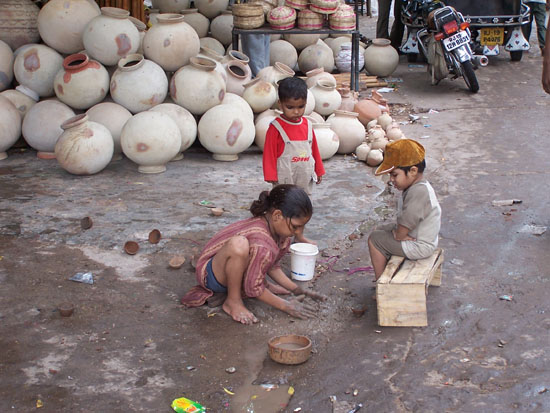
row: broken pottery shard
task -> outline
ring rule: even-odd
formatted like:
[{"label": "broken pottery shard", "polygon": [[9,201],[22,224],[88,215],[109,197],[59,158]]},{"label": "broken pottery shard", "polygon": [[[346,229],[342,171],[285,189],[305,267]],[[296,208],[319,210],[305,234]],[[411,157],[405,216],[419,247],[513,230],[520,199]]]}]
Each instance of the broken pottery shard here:
[{"label": "broken pottery shard", "polygon": [[77,273],[68,280],[89,284],[93,284],[93,274],[90,272],[82,273],[84,272],[81,272]]},{"label": "broken pottery shard", "polygon": [[520,233],[526,233],[534,235],[541,235],[545,233],[547,229],[547,227],[546,226],[532,225],[525,225],[517,231]]},{"label": "broken pottery shard", "polygon": [[522,203],[522,200],[516,199],[510,199],[506,200],[493,200],[492,203],[493,206],[510,206],[514,204],[517,204]]}]

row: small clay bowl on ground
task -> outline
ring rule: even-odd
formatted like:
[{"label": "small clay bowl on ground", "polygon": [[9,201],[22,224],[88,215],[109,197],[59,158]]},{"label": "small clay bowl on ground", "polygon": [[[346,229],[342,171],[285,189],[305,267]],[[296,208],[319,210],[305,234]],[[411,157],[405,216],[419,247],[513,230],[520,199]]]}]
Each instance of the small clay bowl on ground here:
[{"label": "small clay bowl on ground", "polygon": [[151,244],[156,244],[160,241],[161,237],[161,233],[160,232],[158,229],[153,229],[149,234],[148,239]]},{"label": "small clay bowl on ground", "polygon": [[212,215],[216,216],[220,216],[224,213],[224,209],[223,208],[219,208],[215,207],[217,208],[211,208],[210,210]]},{"label": "small clay bowl on ground", "polygon": [[169,264],[170,268],[177,269],[181,268],[181,266],[186,262],[185,257],[181,256],[175,256],[170,259]]},{"label": "small clay bowl on ground", "polygon": [[268,343],[269,353],[272,360],[278,363],[290,365],[300,364],[306,361],[310,357],[312,344],[310,339],[308,337],[301,335],[284,335],[271,338]]},{"label": "small clay bowl on ground", "polygon": [[80,222],[81,228],[85,230],[89,229],[93,226],[93,222],[91,218],[89,217],[83,217]]},{"label": "small clay bowl on ground", "polygon": [[61,303],[63,304],[59,304],[57,308],[59,312],[62,317],[69,317],[73,314],[74,310],[74,305],[70,303]]},{"label": "small clay bowl on ground", "polygon": [[124,245],[124,250],[127,254],[131,255],[135,255],[139,250],[139,245],[137,242],[133,241],[127,241]]}]

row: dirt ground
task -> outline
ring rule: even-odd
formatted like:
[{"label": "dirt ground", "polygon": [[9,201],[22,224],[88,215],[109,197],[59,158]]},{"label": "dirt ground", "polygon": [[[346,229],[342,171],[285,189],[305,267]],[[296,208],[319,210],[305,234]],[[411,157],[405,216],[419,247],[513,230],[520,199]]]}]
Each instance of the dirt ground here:
[{"label": "dirt ground", "polygon": [[[252,327],[236,324],[218,308],[183,309],[178,300],[195,282],[190,258],[214,232],[231,222],[247,217],[249,204],[267,184],[262,183],[260,152],[252,147],[233,163],[216,162],[201,147],[193,147],[182,161],[171,163],[164,174],[143,176],[129,159],[114,162],[98,175],[87,177],[70,176],[53,161],[37,159],[34,151],[13,151],[0,167],[0,411],[79,412],[168,412],[173,399],[184,396],[202,403],[210,412],[239,411],[332,412],[343,400],[368,412],[550,412],[550,310],[548,302],[549,233],[538,236],[523,232],[526,225],[548,225],[548,190],[547,151],[550,99],[540,87],[541,57],[537,52],[526,54],[522,62],[511,63],[507,54],[492,59],[489,66],[477,71],[481,91],[472,96],[460,79],[431,86],[424,67],[407,64],[403,57],[394,76],[402,79],[396,91],[387,94],[395,119],[407,123],[410,114],[421,116],[417,122],[401,125],[407,137],[418,139],[427,148],[428,174],[444,209],[440,245],[446,251],[442,287],[430,289],[428,297],[428,328],[380,328],[377,323],[372,272],[352,270],[370,265],[366,238],[374,225],[393,220],[397,193],[386,190],[385,182],[373,176],[372,169],[348,156],[336,156],[326,163],[327,177],[313,194],[314,214],[305,234],[319,241],[321,252],[316,280],[306,284],[329,296],[314,320],[297,320],[251,299],[245,302],[261,321]],[[296,366],[277,365],[267,357],[268,338],[287,333],[305,334],[313,340],[313,354],[306,363]],[[259,400],[274,386],[292,386],[294,393],[286,407],[284,393],[266,403]],[[229,211],[220,217],[212,217],[200,201],[208,201]],[[77,272],[92,272],[93,286],[68,280]],[[76,312],[69,318],[59,316],[58,303],[74,302]],[[524,202],[510,207],[492,207],[491,200],[518,198]],[[169,269],[168,260],[177,253],[188,260],[180,270]],[[138,241],[141,250],[132,257],[121,249],[127,240]],[[157,245],[146,241],[151,229],[159,229],[163,237]],[[94,226],[83,231],[79,221],[88,215]],[[368,307],[363,317],[355,317],[350,308]]]}]

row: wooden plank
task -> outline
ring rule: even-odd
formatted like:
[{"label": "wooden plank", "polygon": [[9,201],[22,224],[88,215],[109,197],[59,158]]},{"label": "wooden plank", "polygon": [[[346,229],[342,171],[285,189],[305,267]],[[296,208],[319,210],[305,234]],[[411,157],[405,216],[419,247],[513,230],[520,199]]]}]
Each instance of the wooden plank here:
[{"label": "wooden plank", "polygon": [[377,301],[378,323],[381,326],[414,327],[422,327],[427,326],[426,295],[424,285],[418,284],[377,284],[376,293]]},{"label": "wooden plank", "polygon": [[434,270],[430,275],[428,278],[428,285],[433,286],[437,286],[438,288],[441,284],[442,278],[442,270],[444,258],[444,251],[441,249],[439,249],[440,252],[437,260],[435,264],[434,265]]},{"label": "wooden plank", "polygon": [[406,259],[399,270],[394,276],[391,282],[393,284],[399,284],[410,283],[412,282],[406,282],[411,275],[411,273],[414,273],[417,266],[417,261],[413,260],[408,260]]},{"label": "wooden plank", "polygon": [[425,259],[419,260],[416,261],[417,265],[415,271],[409,278],[410,282],[417,283],[421,283],[428,284],[428,280],[431,276],[433,279],[433,275],[437,267],[435,265],[440,256],[441,250],[437,249],[432,256]]},{"label": "wooden plank", "polygon": [[395,274],[399,269],[401,265],[405,259],[404,257],[392,256],[388,262],[383,272],[380,277],[377,281],[377,284],[385,284],[389,283]]}]

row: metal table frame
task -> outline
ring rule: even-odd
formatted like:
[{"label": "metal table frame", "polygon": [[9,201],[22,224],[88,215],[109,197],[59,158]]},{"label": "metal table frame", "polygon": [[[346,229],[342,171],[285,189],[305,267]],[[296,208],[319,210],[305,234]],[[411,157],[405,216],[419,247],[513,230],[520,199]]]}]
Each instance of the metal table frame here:
[{"label": "metal table frame", "polygon": [[359,91],[359,43],[360,35],[358,27],[359,27],[359,7],[361,0],[355,0],[354,5],[354,9],[356,17],[356,29],[352,30],[333,30],[328,27],[323,27],[322,29],[312,30],[304,30],[296,28],[285,30],[281,30],[273,29],[268,26],[264,26],[257,29],[244,29],[232,28],[232,46],[234,50],[238,50],[239,35],[246,34],[330,34],[336,33],[341,34],[351,34],[352,51],[350,85],[350,90]]}]

